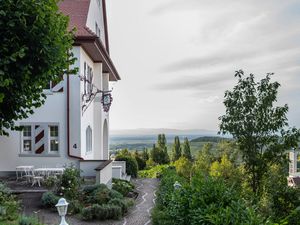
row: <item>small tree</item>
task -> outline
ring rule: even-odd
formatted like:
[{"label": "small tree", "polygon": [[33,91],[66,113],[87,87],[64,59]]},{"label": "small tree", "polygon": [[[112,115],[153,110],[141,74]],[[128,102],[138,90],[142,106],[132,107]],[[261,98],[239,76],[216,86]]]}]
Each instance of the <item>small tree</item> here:
[{"label": "small tree", "polygon": [[181,157],[181,147],[180,140],[178,136],[175,136],[174,141],[172,152],[172,160],[173,162],[177,160]]},{"label": "small tree", "polygon": [[46,97],[42,92],[47,83],[51,81],[58,81],[67,70],[74,60],[69,53],[72,48],[73,38],[72,32],[68,32],[68,17],[64,16],[59,10],[57,5],[58,0],[37,1],[33,0],[24,0],[20,1],[10,0],[0,0],[0,41],[0,54],[1,58],[0,63],[0,135],[8,135],[7,129],[19,129],[15,125],[14,121],[26,118],[33,113],[33,108],[40,107],[44,102]]},{"label": "small tree", "polygon": [[188,138],[186,138],[184,139],[183,150],[183,156],[189,160],[192,161],[192,157],[190,149],[190,144]]},{"label": "small tree", "polygon": [[170,160],[169,157],[167,149],[167,143],[166,139],[165,134],[159,134],[158,137],[157,145],[161,156],[161,160],[160,164],[165,164],[169,163]]},{"label": "small tree", "polygon": [[211,164],[214,160],[214,156],[211,151],[213,146],[212,145],[211,143],[206,143],[199,152],[197,156],[196,160],[193,167],[193,172],[198,172],[198,171],[205,174],[209,174]]},{"label": "small tree", "polygon": [[192,163],[185,157],[184,156],[180,157],[177,161],[174,162],[175,169],[176,167],[176,172],[180,175],[187,178],[190,178],[191,173]]},{"label": "small tree", "polygon": [[244,72],[241,70],[236,72],[235,77],[238,77],[238,82],[231,92],[226,90],[224,104],[226,108],[226,113],[218,119],[221,119],[220,130],[223,134],[230,133],[236,139],[242,153],[243,159],[245,162],[245,168],[250,176],[250,184],[254,193],[259,194],[259,190],[263,176],[267,172],[268,164],[280,163],[286,160],[286,156],[285,151],[297,146],[300,134],[299,130],[295,128],[285,130],[288,124],[286,115],[288,111],[288,105],[274,107],[274,104],[277,100],[277,95],[280,84],[278,82],[270,83],[271,74],[267,74],[267,76],[259,82],[255,82],[253,73],[244,78]]},{"label": "small tree", "polygon": [[145,148],[142,153],[142,158],[145,162],[146,161],[149,159],[149,155],[148,150],[149,149]]}]

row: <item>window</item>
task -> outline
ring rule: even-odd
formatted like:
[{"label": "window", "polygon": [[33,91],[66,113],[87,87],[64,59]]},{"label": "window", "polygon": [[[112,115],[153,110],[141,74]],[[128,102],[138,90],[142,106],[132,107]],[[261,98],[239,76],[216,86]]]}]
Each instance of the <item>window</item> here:
[{"label": "window", "polygon": [[30,152],[28,151],[32,151],[32,135],[31,126],[24,126],[23,129],[23,151]]},{"label": "window", "polygon": [[82,100],[85,100],[86,102],[90,101],[91,95],[92,95],[93,87],[93,72],[91,67],[85,62],[84,65],[84,90]]},{"label": "window", "polygon": [[92,151],[92,130],[90,126],[88,126],[86,130],[86,151],[87,153]]},{"label": "window", "polygon": [[101,0],[97,0],[97,3],[100,8],[101,6]]},{"label": "window", "polygon": [[54,153],[58,154],[60,149],[59,146],[59,125],[56,123],[29,123],[31,124],[25,123],[27,124],[19,124],[24,128],[21,132],[21,154],[39,155],[41,156]]},{"label": "window", "polygon": [[59,133],[58,126],[49,126],[50,134],[50,151],[58,152],[59,150]]},{"label": "window", "polygon": [[95,23],[95,32],[98,38],[99,37],[100,39],[101,31],[100,33],[100,28],[97,23],[96,21]]}]

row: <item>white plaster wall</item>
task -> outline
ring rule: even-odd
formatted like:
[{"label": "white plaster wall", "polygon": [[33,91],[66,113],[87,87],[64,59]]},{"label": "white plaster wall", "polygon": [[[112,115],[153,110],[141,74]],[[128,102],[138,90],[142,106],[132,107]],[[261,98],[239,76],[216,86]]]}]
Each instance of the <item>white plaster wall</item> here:
[{"label": "white plaster wall", "polygon": [[[81,109],[79,114],[81,122],[80,130],[81,144],[81,154],[84,159],[89,159],[87,160],[93,159],[93,158],[95,143],[94,132],[95,134],[94,125],[94,109],[93,111],[94,106],[94,102],[91,102],[91,103],[86,110],[82,113]],[[94,62],[93,64],[93,62],[86,53],[83,49],[81,49],[80,54],[80,73],[83,77],[84,73],[84,62],[86,62],[88,66],[90,66],[92,69],[95,78]],[[92,141],[92,151],[90,152],[86,152],[86,130],[89,125],[91,127],[93,136]],[[80,97],[84,92],[84,82],[80,82]],[[83,104],[81,96],[80,98],[80,102],[81,108]]]},{"label": "white plaster wall", "polygon": [[61,166],[75,161],[67,157],[67,144],[66,140],[67,136],[66,115],[66,77],[64,77],[64,92],[55,93],[48,95],[44,105],[41,107],[34,110],[34,114],[27,119],[22,120],[17,122],[17,124],[24,123],[59,123],[59,156],[53,156],[49,155],[45,156],[34,155],[32,156],[20,156],[21,150],[21,132],[17,131],[10,131],[10,136],[6,137],[0,136],[0,171],[14,171],[16,166],[23,165],[33,165],[36,167],[52,167]]},{"label": "white plaster wall", "polygon": [[90,28],[94,33],[96,33],[95,26],[95,22],[97,22],[98,26],[100,29],[100,37],[101,41],[105,47],[105,33],[104,22],[102,0],[100,0],[100,8],[97,2],[97,0],[91,0],[90,3],[89,11],[87,19],[87,23],[86,26]]},{"label": "white plaster wall", "polygon": [[[102,115],[101,93],[99,93],[96,98],[95,98],[93,107],[94,113],[94,131],[93,135],[94,145],[94,159],[101,159],[101,155],[103,151],[102,146],[103,139],[102,136],[102,123],[101,119]],[[95,63],[94,66],[94,71],[95,69],[94,76],[94,83],[97,88],[102,89],[102,64],[100,63]]]},{"label": "white plaster wall", "polygon": [[79,74],[70,76],[69,78],[70,80],[70,115],[70,150],[71,154],[77,156],[82,157],[81,148],[81,136],[80,132],[81,128],[81,105],[80,84],[81,84],[80,79],[78,75],[83,73],[81,54],[81,47],[79,47],[75,46],[74,48],[73,46],[73,53],[74,55],[77,59],[74,65],[74,67],[80,68],[79,69]]},{"label": "white plaster wall", "polygon": [[112,177],[114,178],[121,179],[122,177],[122,167],[120,166],[112,166]]},{"label": "white plaster wall", "polygon": [[100,183],[107,184],[109,184],[111,182],[112,176],[112,163],[111,163],[108,165],[100,171]]},{"label": "white plaster wall", "polygon": [[113,161],[112,163],[113,167],[119,167],[120,166],[122,168],[121,171],[125,176],[126,172],[126,161]]},{"label": "white plaster wall", "polygon": [[96,175],[96,170],[94,170],[104,162],[100,161],[80,161],[80,166],[81,174],[82,176],[95,177]]},{"label": "white plaster wall", "polygon": [[[102,136],[103,140],[102,145],[103,146],[102,159],[106,160],[109,159],[109,112],[104,112],[104,110],[102,110]],[[107,73],[103,73],[102,78],[102,88],[104,91],[108,91],[109,89],[109,74]],[[107,127],[105,127],[105,120],[107,123]]]}]

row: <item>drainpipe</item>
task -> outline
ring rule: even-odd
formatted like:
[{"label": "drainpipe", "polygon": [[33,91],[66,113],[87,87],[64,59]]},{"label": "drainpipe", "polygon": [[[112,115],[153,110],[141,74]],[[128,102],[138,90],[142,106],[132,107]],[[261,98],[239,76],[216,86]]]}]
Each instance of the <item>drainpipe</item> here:
[{"label": "drainpipe", "polygon": [[70,90],[69,90],[70,88],[69,73],[67,73],[67,153],[70,158],[73,158],[77,159],[84,160],[82,157],[71,155],[70,150],[70,98],[69,100],[70,96]]}]

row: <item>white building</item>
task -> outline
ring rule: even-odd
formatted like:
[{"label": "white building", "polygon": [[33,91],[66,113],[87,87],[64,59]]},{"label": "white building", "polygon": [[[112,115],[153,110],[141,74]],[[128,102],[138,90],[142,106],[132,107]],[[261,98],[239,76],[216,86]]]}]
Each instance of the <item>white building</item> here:
[{"label": "white building", "polygon": [[[109,160],[109,113],[104,105],[110,102],[109,87],[109,82],[121,79],[109,55],[109,47],[106,16],[105,0],[64,0],[58,5],[61,11],[70,17],[70,29],[76,27],[75,41],[72,51],[77,60],[73,66],[79,68],[78,74],[64,75],[63,79],[57,84],[50,82],[49,88],[44,92],[48,95],[45,104],[39,108],[27,119],[16,122],[24,127],[23,131],[11,131],[9,137],[0,136],[0,175],[14,172],[17,166],[24,165],[32,165],[36,167],[56,167],[72,163],[81,168],[85,176],[94,176],[98,167],[101,183],[107,183],[111,180],[112,164]],[[94,95],[97,90],[104,91]]]}]

